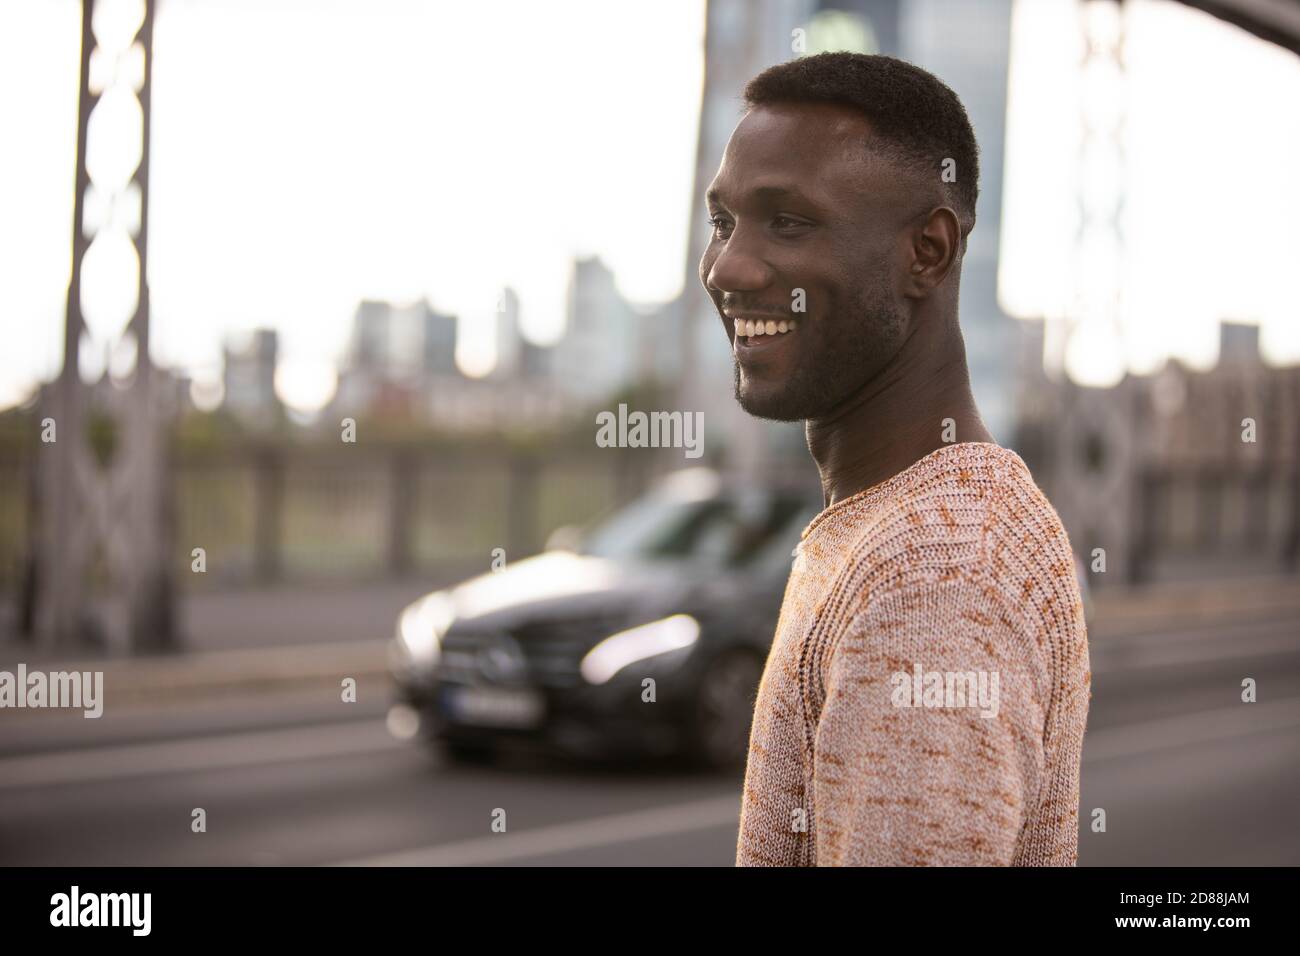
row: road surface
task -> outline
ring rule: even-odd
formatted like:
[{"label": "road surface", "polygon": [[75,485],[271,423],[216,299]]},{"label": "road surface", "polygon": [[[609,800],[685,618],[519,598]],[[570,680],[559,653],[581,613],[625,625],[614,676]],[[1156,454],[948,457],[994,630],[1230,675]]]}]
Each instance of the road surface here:
[{"label": "road surface", "polygon": [[[112,709],[97,721],[51,711],[0,714],[0,865],[249,865],[314,864],[730,865],[734,858],[740,776],[697,773],[676,766],[582,767],[523,757],[482,769],[448,765],[416,744],[395,739],[386,729],[387,686],[379,680],[361,682],[357,703],[345,703],[329,688]],[[1093,697],[1085,749],[1081,809],[1080,865],[1300,865],[1300,636],[1292,618],[1277,616],[1228,626],[1212,624],[1124,637],[1093,636]],[[1241,703],[1241,681],[1256,680],[1259,702]],[[1093,808],[1105,809],[1106,832],[1092,832]],[[206,813],[206,832],[191,831],[195,808]],[[505,834],[491,829],[504,812]]]}]

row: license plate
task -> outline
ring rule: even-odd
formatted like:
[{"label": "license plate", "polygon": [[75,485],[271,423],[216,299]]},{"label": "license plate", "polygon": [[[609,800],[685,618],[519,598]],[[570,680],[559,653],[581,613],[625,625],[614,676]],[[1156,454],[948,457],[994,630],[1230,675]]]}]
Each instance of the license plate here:
[{"label": "license plate", "polygon": [[541,695],[534,690],[466,687],[449,689],[445,699],[447,712],[453,721],[471,725],[516,728],[536,727],[541,721],[543,713],[543,701]]}]

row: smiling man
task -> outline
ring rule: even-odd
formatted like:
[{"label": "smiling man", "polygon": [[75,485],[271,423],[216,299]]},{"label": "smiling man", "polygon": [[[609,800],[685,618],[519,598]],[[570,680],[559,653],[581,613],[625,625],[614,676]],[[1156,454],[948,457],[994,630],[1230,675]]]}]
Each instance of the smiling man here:
[{"label": "smiling man", "polygon": [[805,423],[808,446],[820,472],[826,507],[802,534],[757,700],[743,791],[738,865],[1070,865],[1076,862],[1080,756],[1090,694],[1087,640],[1070,544],[1055,512],[1017,455],[994,444],[972,399],[958,314],[960,271],[978,196],[978,148],[963,106],[949,87],[919,68],[889,57],[834,52],[794,60],[764,71],[745,88],[746,112],[733,134],[706,197],[713,233],[699,271],[733,345],[736,399],[753,416]]}]

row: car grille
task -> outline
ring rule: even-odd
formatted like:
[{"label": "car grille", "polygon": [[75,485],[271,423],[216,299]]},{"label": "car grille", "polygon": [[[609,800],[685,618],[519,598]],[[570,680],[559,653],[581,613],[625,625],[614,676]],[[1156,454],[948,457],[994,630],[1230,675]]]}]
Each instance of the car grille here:
[{"label": "car grille", "polygon": [[[438,677],[445,681],[460,683],[528,684],[556,688],[572,687],[581,683],[579,668],[583,656],[599,641],[626,626],[626,618],[603,617],[586,619],[531,622],[508,632],[500,630],[481,630],[454,627],[443,637]],[[522,665],[518,673],[502,676],[483,666],[484,648],[512,645],[522,652]]]}]

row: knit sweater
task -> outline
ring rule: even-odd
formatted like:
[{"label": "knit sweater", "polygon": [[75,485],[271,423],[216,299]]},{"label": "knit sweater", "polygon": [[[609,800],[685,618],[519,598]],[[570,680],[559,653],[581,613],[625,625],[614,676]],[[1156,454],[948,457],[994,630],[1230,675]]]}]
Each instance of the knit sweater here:
[{"label": "knit sweater", "polygon": [[802,533],[756,702],[742,801],[737,865],[1073,865],[1077,858],[1079,764],[1091,689],[1087,638],[1071,546],[1057,515],[1017,454],[988,442],[944,445],[895,476],[822,511]]}]

